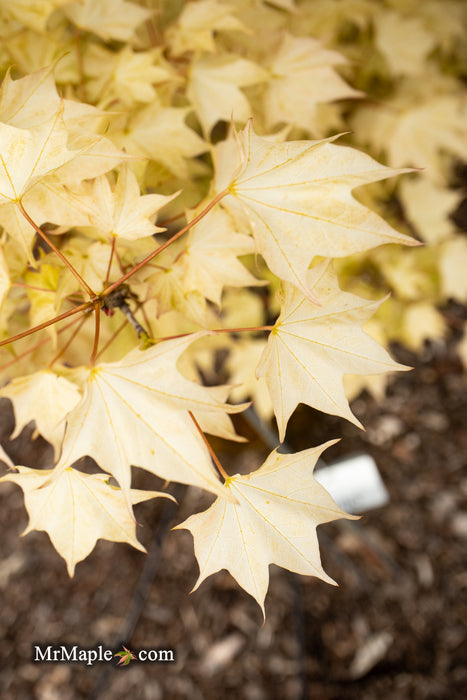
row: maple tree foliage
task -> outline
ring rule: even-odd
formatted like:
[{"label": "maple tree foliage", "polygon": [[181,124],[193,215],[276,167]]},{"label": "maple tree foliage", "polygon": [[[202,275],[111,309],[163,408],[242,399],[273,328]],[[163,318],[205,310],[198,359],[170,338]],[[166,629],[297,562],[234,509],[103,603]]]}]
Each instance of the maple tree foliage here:
[{"label": "maple tree foliage", "polygon": [[[141,550],[133,508],[138,502],[169,495],[163,490],[134,490],[132,467],[140,467],[161,479],[203,488],[217,498],[210,508],[178,525],[192,531],[201,580],[225,567],[263,609],[271,563],[333,583],[321,566],[315,527],[346,515],[312,476],[316,460],[330,443],[289,455],[273,452],[260,469],[247,475],[228,476],[213,454],[205,433],[241,442],[230,416],[245,409],[249,399],[265,419],[275,415],[280,441],[299,402],[358,423],[348,404],[344,380],[380,375],[406,368],[393,361],[383,346],[388,337],[401,337],[416,347],[426,335],[416,318],[444,332],[432,302],[442,295],[464,299],[467,292],[461,279],[466,246],[447,217],[459,199],[448,187],[447,155],[466,153],[466,132],[457,79],[433,72],[438,94],[418,102],[416,81],[424,62],[453,53],[459,42],[458,22],[439,21],[438,2],[426,3],[419,17],[370,0],[352,0],[352,21],[360,42],[339,44],[346,3],[289,1],[203,0],[181,4],[99,0],[0,3],[2,83],[0,90],[0,336],[1,396],[11,399],[16,421],[15,437],[30,421],[54,449],[54,462],[47,470],[13,464],[0,481],[11,481],[23,488],[30,530],[45,530],[73,576],[76,564],[90,554],[98,538],[130,543]],[[419,250],[408,226],[400,232],[376,210],[394,186],[385,180],[425,165],[428,173],[406,175],[398,191],[411,227],[436,250]],[[394,297],[383,304],[357,273],[367,260],[378,266]],[[390,98],[373,109],[365,99],[374,84],[397,77]],[[213,367],[222,353],[231,384],[220,384]],[[80,460],[87,455],[96,461],[96,473],[80,471]],[[351,109],[355,138],[348,135],[343,111]],[[371,155],[347,144],[352,137],[374,150]],[[365,62],[359,53],[372,43],[375,61]],[[373,314],[387,310],[384,332],[378,318],[363,328]],[[433,202],[438,224],[427,214],[426,199]],[[357,286],[352,294],[341,285],[338,277]],[[403,318],[391,336],[391,317]],[[452,14],[461,14],[459,3],[450,1]],[[404,35],[418,36],[417,42],[399,42]],[[426,270],[440,278],[440,292]]]}]

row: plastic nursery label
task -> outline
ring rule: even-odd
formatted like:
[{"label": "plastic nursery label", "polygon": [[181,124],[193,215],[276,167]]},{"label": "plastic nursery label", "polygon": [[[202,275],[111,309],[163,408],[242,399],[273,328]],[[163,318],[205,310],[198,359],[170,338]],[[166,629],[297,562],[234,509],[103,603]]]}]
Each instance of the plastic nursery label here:
[{"label": "plastic nursery label", "polygon": [[348,513],[356,514],[382,506],[388,503],[389,495],[380,475],[375,461],[368,454],[359,454],[327,466],[317,468],[315,472],[315,478],[329,493],[340,507]]}]

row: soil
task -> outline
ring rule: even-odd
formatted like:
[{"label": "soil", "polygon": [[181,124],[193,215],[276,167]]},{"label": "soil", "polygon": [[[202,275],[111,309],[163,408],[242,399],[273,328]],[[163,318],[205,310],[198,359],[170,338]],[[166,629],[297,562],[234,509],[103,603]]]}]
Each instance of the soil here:
[{"label": "soil", "polygon": [[[169,528],[212,501],[196,488],[177,489],[181,505],[178,512],[160,500],[138,505],[139,537],[149,551],[148,556],[125,545],[99,541],[93,553],[79,565],[72,580],[44,532],[33,532],[20,539],[27,522],[21,489],[10,483],[0,484],[2,542],[0,633],[3,657],[0,675],[0,694],[3,700],[65,700],[79,698],[166,700],[179,699],[312,700],[461,700],[467,696],[466,600],[467,478],[464,470],[467,451],[467,379],[455,354],[455,334],[449,342],[428,345],[420,358],[397,347],[393,353],[399,361],[414,366],[414,371],[397,375],[379,406],[366,392],[353,403],[353,410],[366,428],[366,433],[341,420],[301,407],[294,416],[286,438],[294,452],[341,435],[341,441],[326,453],[327,462],[358,451],[370,454],[376,461],[390,495],[389,505],[365,513],[359,522],[342,521],[319,527],[324,569],[340,584],[337,588],[311,577],[300,577],[272,566],[264,625],[259,607],[224,571],[210,577],[193,594],[189,594],[198,576],[191,536],[187,531],[170,532]],[[90,647],[100,644],[109,649],[175,649],[174,663],[136,663],[118,669],[110,664],[33,663],[33,643]],[[31,442],[32,425],[14,440],[9,440],[15,423],[8,400],[2,400],[0,439],[7,453],[17,462],[36,467],[49,465],[50,448],[39,438]],[[239,419],[237,429],[252,438],[248,446],[232,450],[220,441],[214,445],[231,472],[248,471],[258,465],[267,451],[251,427]],[[154,488],[154,478],[137,469],[136,486]],[[459,325],[461,310],[452,308],[447,315],[453,328]]]}]

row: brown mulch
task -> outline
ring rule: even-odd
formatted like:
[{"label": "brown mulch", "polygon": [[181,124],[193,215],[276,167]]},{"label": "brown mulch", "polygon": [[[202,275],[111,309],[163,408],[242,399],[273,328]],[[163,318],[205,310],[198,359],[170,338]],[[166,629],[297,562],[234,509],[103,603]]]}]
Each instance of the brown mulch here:
[{"label": "brown mulch", "polygon": [[[65,700],[79,698],[203,699],[288,700],[374,700],[460,700],[467,696],[466,600],[467,482],[464,470],[467,452],[467,381],[451,342],[429,345],[420,358],[399,349],[397,359],[416,368],[395,378],[380,406],[366,393],[354,402],[353,409],[367,430],[363,433],[348,423],[301,407],[293,418],[287,438],[294,451],[340,436],[342,440],[325,454],[327,461],[358,451],[368,452],[375,458],[391,497],[388,506],[366,513],[356,526],[345,521],[320,527],[324,569],[339,583],[339,588],[271,566],[264,625],[259,607],[224,571],[208,578],[195,593],[189,594],[198,576],[190,534],[186,531],[171,532],[162,539],[162,554],[153,539],[168,529],[169,515],[161,501],[142,504],[137,509],[141,540],[148,549],[156,573],[146,601],[140,605],[134,594],[138,579],[149,559],[129,546],[100,541],[90,557],[78,566],[73,580],[43,532],[19,537],[27,522],[21,489],[10,483],[0,485],[0,518],[2,537],[0,632],[3,656],[0,678],[1,700]],[[131,648],[176,649],[175,664],[135,663],[120,669],[102,665],[32,663],[32,643],[114,646],[124,642]],[[14,425],[9,402],[2,399],[0,438],[5,449],[17,462],[36,467],[48,465],[49,447],[39,439],[30,443],[31,427],[13,441],[8,440]],[[238,429],[253,438],[247,446],[227,454],[228,446],[220,442],[215,446],[234,472],[256,467],[266,452],[250,427],[239,420]],[[194,488],[182,490],[182,502],[172,526],[211,501]],[[137,486],[155,488],[154,479],[137,469]],[[133,631],[124,639],[122,633],[133,625],[127,619],[136,612]]]}]

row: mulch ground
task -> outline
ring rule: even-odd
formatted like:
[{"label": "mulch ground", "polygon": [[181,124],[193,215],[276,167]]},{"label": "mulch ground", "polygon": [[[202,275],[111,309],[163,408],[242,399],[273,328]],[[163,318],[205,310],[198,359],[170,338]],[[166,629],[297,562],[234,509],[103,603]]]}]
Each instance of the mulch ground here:
[{"label": "mulch ground", "polygon": [[[198,576],[190,534],[186,531],[169,532],[169,528],[210,502],[210,498],[192,487],[181,492],[181,509],[173,514],[160,500],[139,505],[140,538],[149,551],[148,556],[121,544],[99,541],[92,555],[78,566],[73,580],[45,534],[36,532],[19,537],[27,522],[21,489],[8,482],[0,486],[0,523],[2,535],[0,634],[2,649],[0,692],[1,700],[64,700],[82,698],[164,700],[168,699],[323,700],[463,700],[467,695],[466,600],[467,480],[464,469],[467,452],[467,382],[452,342],[429,345],[420,358],[396,348],[396,359],[414,366],[414,371],[397,376],[379,406],[366,392],[353,403],[353,410],[367,429],[364,433],[343,421],[300,407],[286,436],[292,449],[299,450],[342,435],[342,440],[325,454],[328,461],[362,450],[374,456],[391,497],[389,505],[367,513],[357,524],[344,521],[320,527],[324,568],[340,585],[334,588],[312,577],[300,577],[273,566],[264,625],[259,607],[224,571],[207,579],[196,592],[189,594]],[[174,664],[134,663],[119,669],[106,665],[32,663],[32,643],[119,646],[123,641],[129,648],[176,649]],[[2,400],[0,438],[5,450],[16,462],[36,467],[49,465],[50,449],[39,439],[31,442],[32,427],[10,442],[14,421],[8,400]],[[233,473],[257,467],[266,452],[259,439],[241,419],[237,428],[252,439],[247,446],[229,453],[225,443],[215,445]],[[154,479],[137,469],[137,486],[154,488]]]}]

